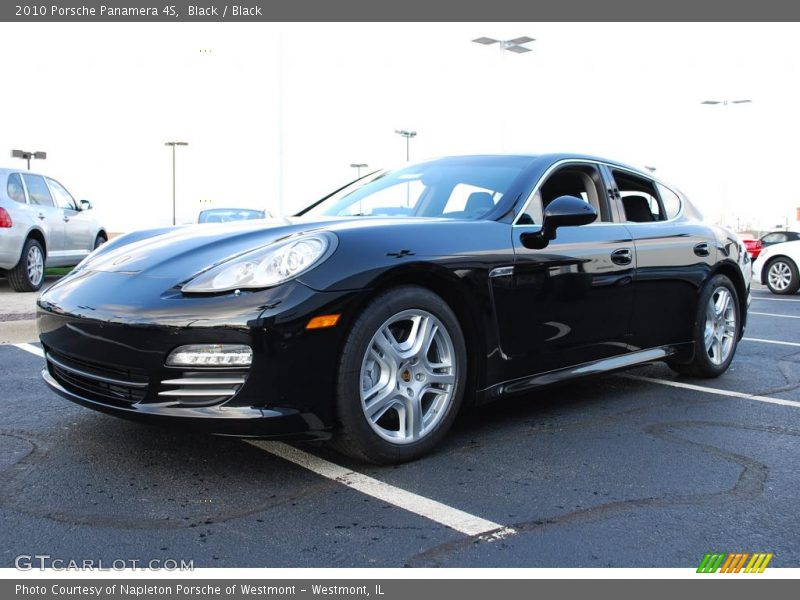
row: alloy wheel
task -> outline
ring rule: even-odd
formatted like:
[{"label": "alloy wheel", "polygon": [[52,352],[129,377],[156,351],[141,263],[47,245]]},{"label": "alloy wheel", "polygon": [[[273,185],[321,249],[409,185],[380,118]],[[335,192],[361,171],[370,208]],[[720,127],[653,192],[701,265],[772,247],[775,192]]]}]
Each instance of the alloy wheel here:
[{"label": "alloy wheel", "polygon": [[35,244],[30,246],[27,254],[26,261],[28,279],[33,286],[36,287],[41,283],[44,272],[44,258],[40,248]]},{"label": "alloy wheel", "polygon": [[736,309],[731,292],[725,287],[720,286],[716,288],[709,299],[706,310],[706,319],[704,333],[705,348],[711,362],[716,365],[721,365],[729,358],[735,345],[737,330],[737,320]]},{"label": "alloy wheel", "polygon": [[768,278],[770,286],[773,289],[780,292],[785,290],[792,284],[792,271],[787,263],[780,261],[776,261],[770,265],[768,272]]},{"label": "alloy wheel", "polygon": [[378,329],[367,346],[360,373],[360,396],[362,409],[369,425],[382,439],[398,444],[409,444],[419,441],[435,429],[447,413],[454,396],[457,378],[456,355],[451,337],[442,321],[429,312],[419,309],[403,311],[386,320]]}]

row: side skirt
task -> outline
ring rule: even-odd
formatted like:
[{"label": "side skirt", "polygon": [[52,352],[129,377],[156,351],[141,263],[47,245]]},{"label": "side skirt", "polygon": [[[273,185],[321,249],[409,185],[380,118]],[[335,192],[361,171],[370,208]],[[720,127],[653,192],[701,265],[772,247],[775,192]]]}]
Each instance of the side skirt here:
[{"label": "side skirt", "polygon": [[573,379],[602,374],[664,360],[677,356],[691,347],[690,344],[672,345],[637,351],[611,358],[603,359],[535,375],[516,379],[500,383],[480,391],[477,395],[477,404],[483,404],[507,395],[528,391],[537,388],[565,382]]}]

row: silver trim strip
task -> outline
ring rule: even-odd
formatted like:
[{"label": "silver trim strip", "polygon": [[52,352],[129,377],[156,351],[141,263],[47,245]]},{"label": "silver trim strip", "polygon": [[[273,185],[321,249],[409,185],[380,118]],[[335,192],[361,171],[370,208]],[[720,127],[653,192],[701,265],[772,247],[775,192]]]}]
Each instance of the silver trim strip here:
[{"label": "silver trim strip", "polygon": [[106,377],[87,372],[64,364],[53,357],[48,353],[46,355],[46,359],[58,367],[64,370],[86,378],[110,384],[142,389],[147,387],[149,383],[134,382]]},{"label": "silver trim strip", "polygon": [[182,389],[163,391],[158,393],[159,396],[168,397],[204,397],[227,396],[232,396],[236,394],[238,390],[222,389],[192,389],[190,390]]},{"label": "silver trim strip", "polygon": [[529,377],[525,377],[500,384],[489,389],[498,389],[499,394],[514,393],[583,376],[600,374],[612,371],[623,369],[640,364],[663,360],[675,354],[675,348],[671,346],[637,351],[625,354],[548,372]]},{"label": "silver trim strip", "polygon": [[164,385],[182,385],[191,386],[214,385],[241,385],[245,383],[245,378],[190,378],[172,379],[160,381]]}]

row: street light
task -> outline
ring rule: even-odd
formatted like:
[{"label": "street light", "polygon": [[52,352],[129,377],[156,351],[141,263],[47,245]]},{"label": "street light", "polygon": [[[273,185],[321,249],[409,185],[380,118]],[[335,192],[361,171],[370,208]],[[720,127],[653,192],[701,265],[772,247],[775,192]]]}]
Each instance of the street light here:
[{"label": "street light", "polygon": [[708,105],[720,105],[727,106],[730,104],[737,104],[752,103],[752,100],[748,99],[730,100],[708,100],[701,102],[701,104]]},{"label": "street light", "polygon": [[409,162],[410,158],[410,139],[417,136],[417,131],[403,130],[395,130],[395,133],[405,138],[406,140],[406,161]]},{"label": "street light", "polygon": [[176,146],[188,146],[188,142],[175,141],[165,142],[165,146],[172,146],[172,192],[173,200],[172,205],[173,211],[173,226],[176,225]]},{"label": "street light", "polygon": [[645,167],[643,167],[651,173],[653,173],[657,170],[656,167],[652,166],[645,165]]},{"label": "street light", "polygon": [[351,162],[350,167],[358,169],[357,170],[357,178],[361,179],[360,178],[361,176],[361,169],[364,168],[368,167],[368,163],[352,163]]},{"label": "street light", "polygon": [[[729,174],[728,174],[731,150],[731,142],[725,144],[726,148],[725,166],[723,170],[722,185],[722,210],[720,214],[721,225],[725,225],[727,203],[728,201],[728,184]],[[701,105],[722,106],[724,115],[728,114],[728,107],[731,105],[738,105],[752,103],[752,99],[737,99],[733,100],[725,99],[720,100],[706,100],[701,102]],[[725,127],[727,132],[729,128]]]},{"label": "street light", "polygon": [[[489,46],[497,44],[500,50],[500,65],[495,69],[496,73],[496,80],[495,85],[498,89],[502,89],[506,75],[506,69],[504,57],[507,52],[518,54],[523,54],[531,52],[531,48],[526,47],[525,45],[536,40],[528,36],[523,36],[508,40],[500,40],[484,36],[472,40],[473,43]],[[498,121],[497,125],[499,130],[500,144],[501,149],[505,151],[507,125],[506,121],[508,108],[503,106],[504,98],[499,94],[496,95],[498,105],[495,111],[498,117]]]},{"label": "street light", "polygon": [[12,158],[19,158],[23,159],[27,161],[27,170],[30,170],[30,163],[31,159],[46,159],[46,152],[40,151],[34,151],[12,150],[11,155]]},{"label": "street light", "polygon": [[535,39],[527,36],[523,36],[509,40],[499,40],[487,37],[481,37],[471,40],[475,43],[487,45],[499,44],[499,47],[502,53],[507,51],[519,54],[530,52],[532,50],[523,45],[535,41]]}]

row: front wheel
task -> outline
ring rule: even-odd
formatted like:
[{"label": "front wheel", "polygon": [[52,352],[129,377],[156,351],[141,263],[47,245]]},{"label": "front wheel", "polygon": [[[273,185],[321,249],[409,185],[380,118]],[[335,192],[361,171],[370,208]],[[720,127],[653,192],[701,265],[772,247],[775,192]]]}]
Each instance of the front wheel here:
[{"label": "front wheel", "polygon": [[739,299],[735,287],[728,277],[716,274],[707,284],[700,296],[693,332],[693,338],[695,347],[693,360],[689,363],[671,364],[672,369],[682,374],[707,378],[717,377],[727,370],[734,357],[738,343],[741,324],[740,320]]},{"label": "front wheel", "polygon": [[782,257],[772,260],[766,267],[767,272],[766,283],[767,287],[772,293],[782,295],[790,295],[796,293],[800,287],[800,279],[797,266],[791,259]]},{"label": "front wheel", "polygon": [[339,424],[332,443],[337,449],[355,458],[381,464],[396,464],[417,458],[430,451],[446,434],[456,417],[464,394],[467,358],[464,337],[456,316],[442,298],[426,289],[414,285],[390,289],[373,300],[353,325],[343,351],[338,373],[337,404]]}]

